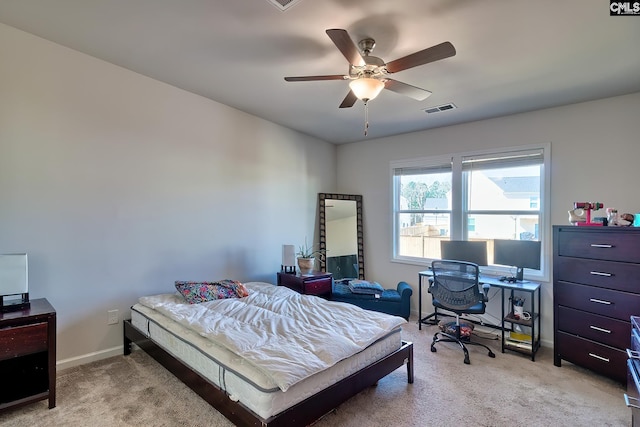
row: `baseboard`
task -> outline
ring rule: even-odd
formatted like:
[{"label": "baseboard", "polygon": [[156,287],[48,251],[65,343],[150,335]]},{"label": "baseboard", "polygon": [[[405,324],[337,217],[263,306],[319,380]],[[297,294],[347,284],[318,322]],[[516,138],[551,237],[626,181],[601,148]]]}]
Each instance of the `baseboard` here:
[{"label": "baseboard", "polygon": [[96,352],[89,353],[84,355],[57,361],[56,365],[56,369],[59,371],[96,361],[123,354],[123,345],[118,346]]}]

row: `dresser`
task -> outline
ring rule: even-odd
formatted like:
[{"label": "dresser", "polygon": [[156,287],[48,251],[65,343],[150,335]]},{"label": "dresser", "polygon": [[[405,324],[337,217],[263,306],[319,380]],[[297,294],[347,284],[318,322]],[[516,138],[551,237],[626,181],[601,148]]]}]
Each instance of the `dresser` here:
[{"label": "dresser", "polygon": [[332,274],[330,273],[314,271],[312,274],[299,274],[277,273],[277,283],[278,285],[287,287],[297,292],[304,294],[330,297],[332,292]]},{"label": "dresser", "polygon": [[49,408],[55,408],[56,387],[56,313],[54,309],[46,299],[35,299],[30,301],[30,307],[26,309],[17,311],[0,313],[0,412],[10,408],[20,406],[37,401],[48,399]]},{"label": "dresser", "polygon": [[554,344],[554,365],[560,366],[563,359],[624,383],[627,379],[627,349],[630,345],[631,327],[630,317],[640,312],[640,228],[619,227],[573,226],[553,226]]}]

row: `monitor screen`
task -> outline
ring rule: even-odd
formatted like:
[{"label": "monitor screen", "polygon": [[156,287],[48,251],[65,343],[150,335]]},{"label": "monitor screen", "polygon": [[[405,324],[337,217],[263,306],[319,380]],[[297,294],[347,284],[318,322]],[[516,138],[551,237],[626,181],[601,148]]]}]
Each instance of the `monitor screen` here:
[{"label": "monitor screen", "polygon": [[474,263],[480,266],[487,266],[487,246],[486,241],[465,241],[443,240],[441,242],[441,259],[463,261]]},{"label": "monitor screen", "polygon": [[517,268],[516,279],[522,281],[522,269],[525,268],[539,270],[541,266],[541,242],[528,240],[508,240],[496,239],[494,242],[494,264],[509,266]]}]

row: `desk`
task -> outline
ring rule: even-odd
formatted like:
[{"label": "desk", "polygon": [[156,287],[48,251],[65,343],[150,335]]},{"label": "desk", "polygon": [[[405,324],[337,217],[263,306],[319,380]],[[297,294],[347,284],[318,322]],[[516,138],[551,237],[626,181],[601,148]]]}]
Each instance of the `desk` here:
[{"label": "desk", "polygon": [[[540,283],[528,281],[511,283],[500,281],[498,277],[480,274],[479,282],[494,287],[501,288],[501,325],[497,327],[501,330],[501,337],[502,354],[506,349],[525,354],[530,355],[532,361],[535,361],[535,354],[540,346],[540,324],[541,302]],[[430,315],[422,317],[422,309],[423,281],[431,278],[433,274],[431,270],[419,271],[419,289],[418,293],[419,305],[419,330],[423,324],[438,324],[438,312],[436,307]],[[529,296],[526,300],[527,311],[531,314],[531,319],[527,320],[518,319],[514,317],[511,301],[515,295],[520,293],[525,293]],[[531,328],[530,341],[515,340],[511,336],[511,332],[514,332],[515,324]],[[505,332],[509,332],[509,336],[505,336]],[[427,320],[433,317],[433,321]],[[508,298],[504,297],[507,292]]]}]

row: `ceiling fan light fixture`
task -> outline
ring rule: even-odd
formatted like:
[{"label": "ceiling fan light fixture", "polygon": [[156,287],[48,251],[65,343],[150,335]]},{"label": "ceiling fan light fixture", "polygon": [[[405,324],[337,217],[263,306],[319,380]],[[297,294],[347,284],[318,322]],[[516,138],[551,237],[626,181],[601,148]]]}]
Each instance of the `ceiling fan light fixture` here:
[{"label": "ceiling fan light fixture", "polygon": [[353,80],[349,83],[350,88],[356,97],[361,100],[365,102],[376,98],[381,91],[384,87],[384,83],[377,79],[368,77],[364,77]]}]

